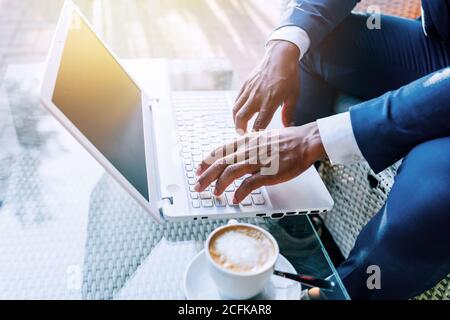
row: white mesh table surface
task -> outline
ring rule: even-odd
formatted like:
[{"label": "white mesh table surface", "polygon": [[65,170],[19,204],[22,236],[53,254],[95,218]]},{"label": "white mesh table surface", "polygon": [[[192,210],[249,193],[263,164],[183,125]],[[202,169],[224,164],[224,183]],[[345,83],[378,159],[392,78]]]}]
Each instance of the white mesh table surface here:
[{"label": "white mesh table surface", "polygon": [[[39,103],[38,90],[43,68],[42,64],[10,65],[0,87],[0,291],[0,299],[184,299],[182,284],[183,273],[189,262],[202,248],[208,233],[226,221],[207,221],[156,224],[103,169],[59,124]],[[275,236],[280,245],[281,252],[294,266],[298,272],[323,277],[331,276],[339,284],[335,290],[327,294],[329,299],[348,299],[347,295],[308,217],[298,216],[277,221],[261,219],[246,220],[265,228]],[[151,74],[151,61],[138,61],[142,74]]]}]

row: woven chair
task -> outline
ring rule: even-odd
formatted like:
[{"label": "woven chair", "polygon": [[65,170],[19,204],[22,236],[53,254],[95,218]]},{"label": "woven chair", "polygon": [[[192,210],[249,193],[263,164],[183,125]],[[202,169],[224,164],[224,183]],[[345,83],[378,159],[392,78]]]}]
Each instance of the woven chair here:
[{"label": "woven chair", "polygon": [[[385,202],[393,184],[399,162],[380,173],[375,175],[366,162],[350,166],[332,166],[327,160],[321,164],[319,171],[335,202],[333,210],[322,215],[325,225],[330,232],[334,240],[340,249],[344,257],[348,257],[349,252],[353,247],[357,236],[373,215],[379,211]],[[382,13],[412,18],[420,16],[420,0],[366,0],[359,3],[355,11],[365,11],[368,6],[373,4],[378,5]],[[422,294],[414,299],[427,300],[431,299],[438,300],[450,300],[450,295],[450,274],[431,289]],[[350,106],[360,102],[350,96],[341,95],[337,100],[335,111],[340,112],[345,111]],[[290,0],[282,0],[281,9],[283,13]]]}]

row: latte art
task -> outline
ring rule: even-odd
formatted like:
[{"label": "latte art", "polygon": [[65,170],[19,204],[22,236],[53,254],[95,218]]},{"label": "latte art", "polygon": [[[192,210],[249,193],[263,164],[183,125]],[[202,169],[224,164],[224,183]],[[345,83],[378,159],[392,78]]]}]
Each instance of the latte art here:
[{"label": "latte art", "polygon": [[265,234],[258,230],[247,226],[232,226],[219,231],[211,240],[208,249],[213,260],[219,265],[234,272],[254,272],[264,268],[272,262],[275,251],[273,243]]}]

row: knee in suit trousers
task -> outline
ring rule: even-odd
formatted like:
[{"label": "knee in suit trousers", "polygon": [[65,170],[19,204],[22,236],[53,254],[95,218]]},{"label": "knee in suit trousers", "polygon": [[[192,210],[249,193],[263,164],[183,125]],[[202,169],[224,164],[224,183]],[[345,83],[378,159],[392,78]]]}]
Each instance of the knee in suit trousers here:
[{"label": "knee in suit trousers", "polygon": [[[404,159],[396,177],[395,182],[385,205],[369,222],[360,233],[348,259],[337,269],[352,299],[387,299],[412,298],[432,287],[450,272],[450,136],[425,142],[412,149]],[[367,284],[367,280],[373,273],[369,266],[379,267],[380,285],[379,289]]]}]

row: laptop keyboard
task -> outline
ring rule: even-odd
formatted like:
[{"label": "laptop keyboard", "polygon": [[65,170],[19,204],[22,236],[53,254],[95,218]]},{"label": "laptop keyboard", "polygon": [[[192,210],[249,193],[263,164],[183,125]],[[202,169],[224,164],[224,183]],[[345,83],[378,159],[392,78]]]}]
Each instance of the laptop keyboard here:
[{"label": "laptop keyboard", "polygon": [[[213,196],[213,192],[215,183],[206,188],[203,192],[198,193],[194,189],[197,179],[195,171],[205,155],[209,154],[213,149],[222,145],[230,141],[236,137],[236,134],[226,93],[222,92],[177,92],[172,94],[172,102],[175,112],[176,124],[178,132],[178,140],[181,153],[184,163],[184,168],[187,184],[188,184],[192,207],[197,208],[227,207],[240,207],[232,202],[234,196],[234,192],[240,185],[247,176],[243,176],[230,185],[220,197]],[[261,189],[257,189],[239,204],[244,207],[261,206],[266,202]]]}]

